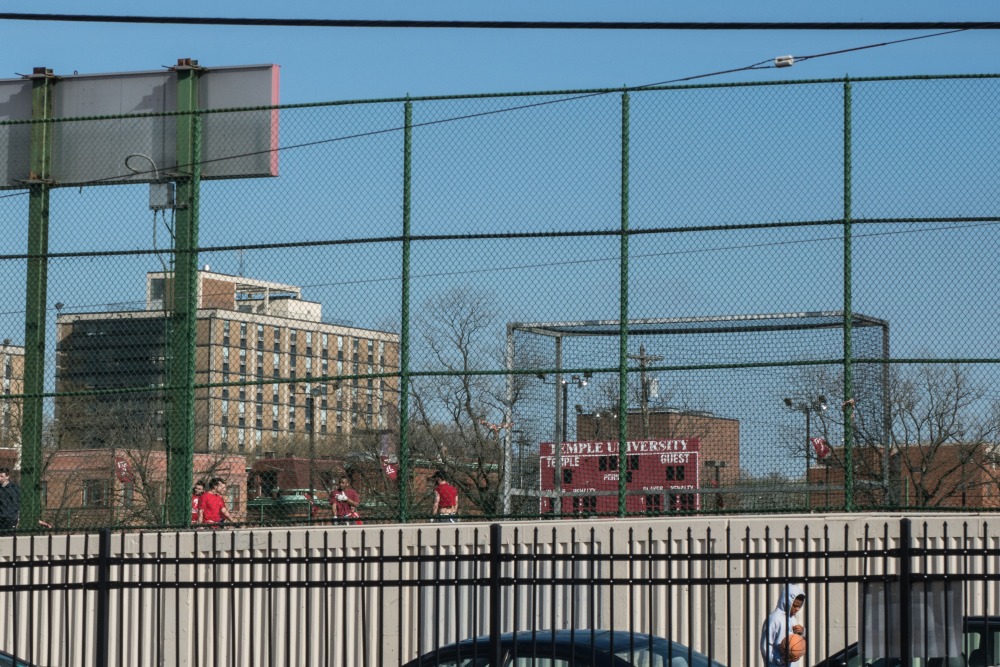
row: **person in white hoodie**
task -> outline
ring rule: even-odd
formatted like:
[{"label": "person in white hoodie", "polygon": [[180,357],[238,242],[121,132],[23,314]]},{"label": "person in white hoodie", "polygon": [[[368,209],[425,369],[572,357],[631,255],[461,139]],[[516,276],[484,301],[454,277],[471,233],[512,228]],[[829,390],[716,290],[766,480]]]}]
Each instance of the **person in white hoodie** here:
[{"label": "person in white hoodie", "polygon": [[787,634],[797,634],[805,637],[805,628],[796,620],[796,615],[801,609],[805,601],[804,589],[800,585],[790,583],[782,588],[775,609],[769,614],[762,627],[760,642],[760,653],[766,667],[799,667],[800,661],[788,662],[782,652],[780,647]]}]

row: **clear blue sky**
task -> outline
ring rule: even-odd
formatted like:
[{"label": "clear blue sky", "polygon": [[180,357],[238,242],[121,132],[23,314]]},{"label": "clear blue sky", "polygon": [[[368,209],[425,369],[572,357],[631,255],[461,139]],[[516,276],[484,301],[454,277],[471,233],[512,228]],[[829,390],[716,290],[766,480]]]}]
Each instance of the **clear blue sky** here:
[{"label": "clear blue sky", "polygon": [[[632,86],[741,66],[786,54],[804,55],[912,36],[915,32],[731,32],[365,29],[165,26],[24,22],[0,22],[0,78],[13,78],[35,66],[51,67],[57,73],[92,73],[161,68],[181,57],[197,58],[205,66],[271,63],[282,65],[282,100],[288,103],[411,95]],[[699,4],[645,0],[623,3],[590,0],[553,2],[516,0],[500,3],[458,1],[295,3],[213,1],[209,3],[179,5],[94,1],[85,3],[55,0],[7,11],[65,13],[229,16],[269,18],[644,21],[937,21],[981,21],[997,19],[992,3],[964,0],[942,3],[895,0],[883,2],[848,0],[834,3],[725,0]],[[742,80],[996,71],[1000,42],[996,30],[966,33],[816,60],[790,69],[734,75]]]},{"label": "clear blue sky", "polygon": [[[921,32],[713,31],[602,31],[227,27],[0,21],[0,78],[13,78],[43,65],[60,74],[155,70],[189,56],[207,67],[272,63],[281,65],[281,102],[292,103],[412,96],[639,86],[735,68],[789,54],[803,56],[918,36]],[[218,1],[185,6],[61,0],[21,9],[58,13],[230,16],[260,18],[597,21],[998,21],[1000,11],[981,1],[930,2],[849,0],[834,3],[727,0],[707,3],[513,0],[501,3],[421,1],[275,3]],[[837,239],[821,267],[806,250],[791,250],[805,267],[790,268],[783,249],[737,252],[724,270],[703,281],[696,256],[686,272],[672,259],[633,265],[635,276],[649,275],[642,292],[637,284],[631,311],[643,315],[703,315],[839,308]],[[971,31],[801,62],[791,68],[747,72],[700,80],[705,83],[902,75],[1000,72],[1000,31]],[[415,287],[432,292],[451,283],[473,282],[503,294],[502,319],[617,318],[617,264],[607,244],[533,244],[534,253],[574,260],[594,256],[610,260],[582,278],[569,269],[557,274],[572,295],[536,290],[532,272],[427,279]],[[344,261],[354,251],[347,247],[330,263],[321,252],[247,259],[251,275],[315,286],[306,296],[322,301],[329,315],[376,327],[398,314],[398,283],[377,281],[398,274],[398,256],[387,250],[383,259]],[[141,191],[110,197],[103,192],[61,192],[54,201],[60,215],[53,218],[52,250],[149,247],[149,222]],[[225,244],[331,238],[331,220],[305,218],[295,226],[267,224],[291,196],[337,199],[328,191],[293,192],[296,157],[282,157],[283,178],[226,186],[245,195],[245,210],[228,198],[225,227],[203,220],[203,242]],[[60,262],[50,268],[50,299],[82,312],[114,300],[141,299],[142,274],[159,266],[148,256],[137,260]],[[923,322],[923,304],[880,303],[870,288],[897,274],[877,260],[867,265],[859,243],[859,266],[869,268],[867,305],[894,322],[894,345]],[[537,200],[562,209],[541,228],[589,229],[601,224],[565,214],[567,202],[585,208],[590,196],[615,218],[614,180],[603,180],[607,193],[563,193],[563,199]],[[0,303],[4,335],[20,342],[23,330],[23,264],[0,267],[13,289]],[[457,255],[439,263],[431,256],[416,257],[415,273],[519,263],[523,257],[490,256],[488,244],[480,244],[487,257]],[[955,298],[936,287],[952,285],[932,269],[911,281],[932,285],[920,299],[939,297],[947,308],[959,301],[968,312],[993,312],[989,305]],[[453,214],[437,216],[457,226],[447,231],[483,231],[493,220],[488,214],[463,220],[459,214],[466,201],[452,194]],[[764,293],[746,288],[767,277],[767,265],[786,275],[788,289]],[[25,239],[20,229],[0,237],[0,253],[24,253]],[[837,196],[839,169],[832,167],[812,181]],[[909,203],[925,194],[934,201],[938,191],[921,185],[896,195],[896,200]],[[801,277],[821,269],[831,277],[822,291],[803,284]],[[363,202],[351,201],[347,220],[376,218]],[[398,228],[337,230],[332,235],[399,234]],[[971,324],[966,311],[940,315],[929,321]],[[306,139],[330,137],[329,127],[302,127]],[[631,247],[637,255],[664,250],[637,238]],[[68,219],[66,212],[91,201],[92,215]],[[975,175],[978,192],[995,192],[989,176]],[[781,200],[780,186],[773,196],[757,191],[757,203]],[[603,293],[599,305],[586,310],[589,292]],[[218,270],[236,271],[234,254],[224,259]],[[522,231],[540,222],[512,215]],[[955,264],[982,276],[977,264],[957,260]],[[19,211],[6,216],[0,203],[0,221],[22,219]],[[994,199],[983,195],[984,209],[995,210]],[[506,251],[516,254],[528,244],[509,244]],[[472,191],[482,184],[474,177],[463,184]],[[759,260],[767,254],[770,264],[741,261],[747,256]],[[448,203],[434,200],[427,209],[432,213]],[[635,217],[642,223],[642,202],[638,196]],[[209,218],[212,202],[207,197],[202,214]],[[396,211],[397,201],[385,198],[383,205]],[[507,207],[530,202],[531,192]],[[356,185],[372,187],[362,172]],[[982,330],[997,331],[991,317]],[[970,342],[988,346],[985,334]],[[519,174],[504,173],[517,186]],[[446,186],[460,192],[454,178]],[[636,168],[637,191],[643,174]],[[487,137],[503,145],[496,132]],[[793,155],[807,164],[811,156]]]}]

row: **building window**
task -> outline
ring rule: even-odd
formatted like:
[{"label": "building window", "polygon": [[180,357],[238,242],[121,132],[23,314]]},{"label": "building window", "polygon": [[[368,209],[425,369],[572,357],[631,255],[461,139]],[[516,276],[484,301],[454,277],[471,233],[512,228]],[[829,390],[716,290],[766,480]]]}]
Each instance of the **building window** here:
[{"label": "building window", "polygon": [[227,508],[233,513],[239,511],[240,495],[240,487],[236,484],[227,485]]},{"label": "building window", "polygon": [[129,507],[133,505],[134,501],[134,493],[135,491],[133,483],[124,483],[122,486],[122,505],[125,507]]},{"label": "building window", "polygon": [[110,505],[109,484],[108,480],[95,480],[84,480],[83,485],[83,507],[107,507]]}]

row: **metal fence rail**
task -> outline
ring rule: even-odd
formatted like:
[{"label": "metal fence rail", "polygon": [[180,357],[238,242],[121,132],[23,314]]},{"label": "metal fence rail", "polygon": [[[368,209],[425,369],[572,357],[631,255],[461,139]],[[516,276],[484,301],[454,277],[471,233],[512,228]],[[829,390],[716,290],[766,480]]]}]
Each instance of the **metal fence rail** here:
[{"label": "metal fence rail", "polygon": [[[433,506],[430,474],[441,469],[457,490],[465,517],[624,516],[835,509],[986,508],[996,507],[997,304],[998,75],[847,80],[377,100],[207,111],[188,98],[177,113],[62,119],[40,106],[33,122],[0,122],[0,155],[31,153],[37,179],[0,181],[0,274],[8,288],[0,298],[0,460],[21,482],[20,531],[36,529],[39,519],[65,529],[188,526],[193,482],[224,477],[232,522],[272,525],[331,521],[342,474],[360,494],[360,515],[369,522],[427,519]],[[177,163],[145,166],[148,155],[128,142],[152,124],[170,127]],[[112,164],[122,150],[121,168],[88,180],[57,178],[64,165]],[[263,122],[277,133],[267,161],[247,130]],[[216,178],[228,163],[257,165],[260,178]],[[66,134],[80,139],[73,154],[57,150]],[[219,145],[219,129],[241,141]]]},{"label": "metal fence rail", "polygon": [[[1000,623],[991,637],[953,639],[941,649],[920,634],[901,631],[933,617],[942,628],[965,617],[995,615],[1000,589],[1000,544],[987,516],[843,517],[817,523],[814,518],[677,521],[574,522],[158,533],[125,533],[4,539],[0,546],[0,602],[10,611],[0,629],[0,648],[41,665],[401,665],[419,655],[436,654],[445,662],[447,645],[460,639],[516,631],[611,629],[668,638],[732,667],[757,664],[760,628],[785,583],[803,585],[808,601],[798,620],[807,628],[808,664],[816,664],[869,634],[869,659],[904,650],[915,658],[966,657],[975,648],[1000,652]],[[946,587],[949,595],[941,607],[930,593]],[[909,602],[889,614],[893,599]]]}]

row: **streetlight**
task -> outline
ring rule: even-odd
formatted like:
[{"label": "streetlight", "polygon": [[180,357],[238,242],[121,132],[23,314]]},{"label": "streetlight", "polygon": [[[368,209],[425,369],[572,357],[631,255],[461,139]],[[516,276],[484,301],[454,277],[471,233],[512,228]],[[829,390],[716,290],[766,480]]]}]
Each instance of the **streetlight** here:
[{"label": "streetlight", "polygon": [[723,504],[721,494],[719,491],[721,484],[721,470],[727,466],[727,462],[722,460],[705,460],[704,465],[709,468],[714,468],[715,472],[714,477],[714,481],[716,490],[715,499],[715,505],[717,510],[723,509]]},{"label": "streetlight", "polygon": [[[315,499],[315,442],[316,420],[316,397],[327,395],[327,387],[324,385],[318,385],[309,389],[307,393],[310,424],[309,433],[309,456],[310,460],[309,471],[309,490],[312,503]],[[310,509],[310,516],[313,514]]]},{"label": "streetlight", "polygon": [[806,421],[806,481],[808,484],[808,474],[811,456],[810,451],[812,446],[811,439],[811,414],[814,412],[825,412],[827,408],[827,403],[825,395],[818,395],[813,398],[803,398],[799,397],[793,398],[788,397],[784,398],[785,405],[791,410],[804,413]]}]

